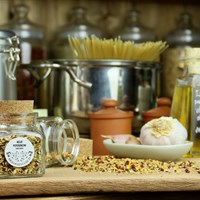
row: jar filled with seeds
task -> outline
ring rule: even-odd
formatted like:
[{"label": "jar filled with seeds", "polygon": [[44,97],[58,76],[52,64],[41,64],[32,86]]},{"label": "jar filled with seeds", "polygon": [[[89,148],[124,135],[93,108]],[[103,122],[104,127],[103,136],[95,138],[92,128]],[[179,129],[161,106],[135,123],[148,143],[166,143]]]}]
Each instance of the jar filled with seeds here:
[{"label": "jar filled with seeds", "polygon": [[1,113],[0,116],[0,161],[1,159],[0,166],[0,178],[8,178],[27,177],[31,177],[42,176],[45,171],[45,155],[44,140],[44,136],[37,122],[36,123],[37,117],[37,113]]}]

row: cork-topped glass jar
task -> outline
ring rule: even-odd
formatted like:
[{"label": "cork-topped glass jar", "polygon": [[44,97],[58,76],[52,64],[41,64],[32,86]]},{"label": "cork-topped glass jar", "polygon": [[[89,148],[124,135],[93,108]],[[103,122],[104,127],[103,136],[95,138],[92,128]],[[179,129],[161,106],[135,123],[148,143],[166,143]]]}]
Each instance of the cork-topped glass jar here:
[{"label": "cork-topped glass jar", "polygon": [[1,160],[0,165],[0,178],[8,178],[27,177],[42,176],[45,171],[45,157],[44,140],[44,136],[40,129],[40,128],[36,122],[37,117],[37,113],[0,113],[0,156]]}]

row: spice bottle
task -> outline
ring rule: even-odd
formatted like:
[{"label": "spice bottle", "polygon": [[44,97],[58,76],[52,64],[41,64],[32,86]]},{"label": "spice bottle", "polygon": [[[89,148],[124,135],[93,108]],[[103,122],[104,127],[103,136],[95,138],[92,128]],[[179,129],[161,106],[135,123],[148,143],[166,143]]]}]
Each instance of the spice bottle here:
[{"label": "spice bottle", "polygon": [[42,176],[45,172],[45,157],[44,140],[44,136],[40,128],[36,123],[37,113],[21,113],[17,114],[13,113],[0,113],[0,155],[1,159],[0,166],[0,178],[8,178],[25,177],[29,177]]},{"label": "spice bottle", "polygon": [[192,157],[200,157],[200,48],[185,48],[185,57],[184,61],[179,64],[184,65],[184,69],[183,76],[177,80],[174,92],[172,103],[171,112],[171,116],[178,119],[187,130],[188,132],[188,140],[193,141],[193,147],[187,156]]}]

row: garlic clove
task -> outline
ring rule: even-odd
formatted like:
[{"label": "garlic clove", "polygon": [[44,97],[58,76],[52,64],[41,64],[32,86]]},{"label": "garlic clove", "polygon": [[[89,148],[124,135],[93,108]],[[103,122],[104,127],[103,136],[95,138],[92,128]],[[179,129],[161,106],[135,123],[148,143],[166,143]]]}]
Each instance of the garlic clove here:
[{"label": "garlic clove", "polygon": [[138,138],[132,135],[120,134],[116,134],[118,135],[101,135],[102,137],[107,139],[111,139],[113,143],[129,144],[140,144],[140,142]]}]

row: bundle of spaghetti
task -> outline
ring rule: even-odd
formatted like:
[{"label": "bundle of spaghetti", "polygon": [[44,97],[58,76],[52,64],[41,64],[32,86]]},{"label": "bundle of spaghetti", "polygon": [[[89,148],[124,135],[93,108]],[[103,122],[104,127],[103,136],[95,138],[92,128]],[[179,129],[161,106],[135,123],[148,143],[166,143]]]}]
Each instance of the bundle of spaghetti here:
[{"label": "bundle of spaghetti", "polygon": [[76,58],[81,59],[114,59],[142,61],[159,61],[160,55],[168,46],[166,42],[160,41],[153,42],[151,41],[138,44],[133,43],[135,42],[129,41],[123,41],[119,38],[111,39],[101,39],[93,35],[85,38],[69,37],[69,42],[70,46],[76,57]]}]

